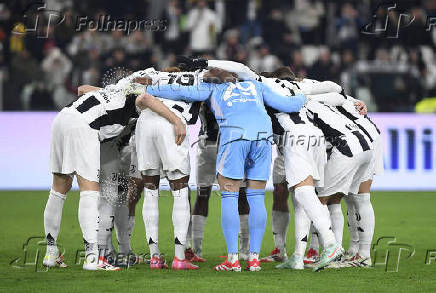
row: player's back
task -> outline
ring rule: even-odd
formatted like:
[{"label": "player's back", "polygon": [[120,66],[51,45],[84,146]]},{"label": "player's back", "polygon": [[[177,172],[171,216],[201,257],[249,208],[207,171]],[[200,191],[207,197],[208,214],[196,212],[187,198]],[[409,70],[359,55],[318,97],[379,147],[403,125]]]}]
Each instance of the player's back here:
[{"label": "player's back", "polygon": [[357,125],[343,115],[334,107],[314,101],[310,101],[306,104],[308,117],[314,124],[322,130],[327,141],[331,143],[335,147],[345,156],[352,157],[357,154],[371,149],[372,145],[370,141],[360,129]]},{"label": "player's back", "polygon": [[367,115],[361,115],[356,109],[354,103],[354,99],[346,99],[342,105],[337,107],[338,111],[349,119],[353,121],[365,134],[370,140],[372,142],[380,137],[380,132],[376,125],[373,123]]},{"label": "player's back", "polygon": [[76,110],[90,126],[91,128],[99,131],[99,137],[101,141],[113,138],[121,132],[127,124],[129,119],[137,116],[136,108],[135,104],[136,96],[132,95],[126,96],[121,88],[115,85],[110,85],[97,91],[93,91],[83,95],[69,105],[65,107],[72,110]]},{"label": "player's back", "polygon": [[243,82],[218,84],[210,97],[208,103],[213,112],[220,127],[220,139],[222,143],[239,139],[255,140],[271,138],[272,132],[271,121],[265,109],[262,93],[262,89],[257,81],[247,81]]}]

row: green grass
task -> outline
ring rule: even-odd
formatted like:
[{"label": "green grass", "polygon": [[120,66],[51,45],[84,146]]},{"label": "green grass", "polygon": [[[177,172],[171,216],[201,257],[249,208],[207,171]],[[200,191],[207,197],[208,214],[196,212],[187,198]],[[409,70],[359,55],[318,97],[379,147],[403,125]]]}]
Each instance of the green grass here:
[{"label": "green grass", "polygon": [[[82,238],[77,218],[78,195],[76,191],[70,193],[64,207],[61,231],[58,241],[63,244],[66,250],[65,260],[70,266],[66,269],[52,269],[47,272],[35,272],[35,266],[16,268],[10,265],[11,260],[23,255],[22,244],[31,236],[43,236],[43,212],[48,192],[0,192],[1,219],[0,250],[0,292],[101,292],[137,292],[174,291],[178,292],[217,291],[284,292],[282,291],[359,292],[363,291],[370,292],[382,291],[397,292],[436,292],[436,261],[428,265],[425,264],[426,251],[430,249],[436,250],[436,219],[435,215],[436,193],[394,192],[373,192],[373,201],[376,217],[376,229],[374,239],[383,236],[396,236],[397,242],[408,244],[415,248],[415,254],[408,259],[402,254],[398,272],[385,272],[384,266],[377,266],[373,269],[359,269],[325,270],[319,273],[313,273],[309,270],[299,271],[279,271],[274,269],[274,264],[264,264],[261,272],[226,273],[213,271],[213,266],[222,260],[218,256],[225,254],[225,245],[220,226],[219,213],[220,201],[216,195],[211,198],[209,216],[206,227],[203,251],[207,260],[198,271],[152,271],[144,264],[119,272],[84,272],[79,265],[74,265],[75,251],[82,248]],[[160,200],[160,247],[170,261],[173,256],[173,248],[171,215],[172,199],[167,192]],[[142,200],[137,209],[137,218],[132,241],[134,250],[139,253],[147,251],[144,228],[141,215]],[[266,201],[269,215],[267,227],[262,247],[262,255],[267,254],[273,247],[270,212],[272,196],[269,192]],[[288,234],[288,252],[293,250],[293,229]],[[348,232],[344,231],[344,244],[348,244]]]}]

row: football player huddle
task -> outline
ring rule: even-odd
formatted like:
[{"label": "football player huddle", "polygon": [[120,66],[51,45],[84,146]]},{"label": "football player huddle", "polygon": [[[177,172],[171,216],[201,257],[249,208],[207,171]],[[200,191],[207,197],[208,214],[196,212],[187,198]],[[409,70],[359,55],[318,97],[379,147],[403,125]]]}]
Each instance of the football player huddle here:
[{"label": "football player huddle", "polygon": [[[175,255],[170,267],[175,270],[196,270],[200,266],[193,264],[207,261],[202,256],[202,243],[212,186],[218,183],[221,197],[221,225],[227,248],[227,259],[214,267],[215,271],[241,271],[240,260],[247,261],[247,271],[260,271],[262,262],[280,261],[276,268],[301,270],[308,266],[317,271],[327,268],[358,267],[371,267],[370,249],[376,218],[369,198],[373,176],[383,172],[380,132],[367,115],[365,104],[345,94],[341,86],[333,82],[298,79],[288,67],[281,67],[273,72],[256,73],[245,65],[231,61],[195,59],[179,56],[179,66],[160,71],[150,68],[136,72],[105,88],[83,85],[78,88],[78,99],[63,109],[53,122],[51,147],[51,167],[53,183],[44,213],[44,224],[47,246],[43,265],[66,267],[56,243],[60,228],[63,205],[75,175],[80,191],[78,216],[85,247],[84,270],[116,270],[144,261],[153,269],[169,268],[159,248],[159,186],[161,178],[167,178],[174,200],[172,216]],[[135,207],[143,191],[144,197],[142,212],[151,258],[140,258],[132,251],[130,240],[135,221]],[[191,214],[189,181],[190,171],[189,136],[187,125],[196,123],[199,116],[202,123],[197,148],[197,197]],[[275,246],[270,255],[262,258],[259,254],[267,220],[264,198],[266,184],[272,171],[273,186],[272,229]],[[285,242],[290,218],[288,202],[291,193],[295,220],[295,250],[288,259]],[[342,246],[344,219],[341,208],[342,197],[346,201],[350,243],[346,253]],[[118,254],[112,246],[113,227],[118,240]],[[272,165],[272,147],[279,154]],[[311,245],[305,257],[309,239]]]}]

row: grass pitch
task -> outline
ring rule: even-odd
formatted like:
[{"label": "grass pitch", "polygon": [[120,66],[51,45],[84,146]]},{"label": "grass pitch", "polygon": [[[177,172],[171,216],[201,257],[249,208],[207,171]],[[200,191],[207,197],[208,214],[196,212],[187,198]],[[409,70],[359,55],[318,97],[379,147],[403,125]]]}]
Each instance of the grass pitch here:
[{"label": "grass pitch", "polygon": [[[218,196],[211,196],[209,214],[206,225],[203,248],[204,256],[207,260],[198,271],[173,271],[169,270],[153,271],[143,264],[118,272],[84,272],[79,265],[74,264],[76,251],[83,248],[82,237],[77,218],[78,192],[70,192],[64,206],[62,225],[58,241],[66,249],[65,260],[69,266],[65,269],[57,268],[46,271],[40,266],[45,252],[44,248],[36,244],[39,239],[32,239],[25,248],[27,255],[26,263],[34,263],[36,252],[39,248],[39,265],[24,265],[23,245],[29,237],[38,236],[43,237],[43,214],[48,192],[13,192],[0,192],[0,204],[1,208],[0,221],[2,228],[0,234],[0,292],[154,292],[158,291],[175,292],[213,292],[217,291],[260,292],[332,292],[436,292],[436,219],[435,215],[436,193],[396,192],[374,192],[372,197],[376,216],[376,226],[374,241],[383,236],[396,237],[396,242],[388,243],[389,238],[382,240],[376,248],[376,262],[383,263],[389,250],[388,265],[378,265],[374,268],[368,269],[355,268],[338,270],[330,269],[315,273],[308,269],[301,271],[278,270],[274,269],[275,264],[263,264],[261,272],[213,272],[213,266],[222,261],[219,255],[225,255],[225,244],[220,225],[220,202]],[[170,264],[173,257],[173,238],[171,217],[172,199],[168,192],[164,192],[160,202],[160,231],[159,240],[161,249]],[[138,253],[148,252],[141,213],[142,199],[137,208],[137,217],[132,240],[133,249]],[[262,248],[262,255],[268,254],[273,247],[271,228],[271,212],[272,194],[268,193],[266,197],[267,208],[269,216]],[[287,244],[288,253],[294,249],[292,216]],[[348,232],[345,226],[344,245],[348,244]]]}]

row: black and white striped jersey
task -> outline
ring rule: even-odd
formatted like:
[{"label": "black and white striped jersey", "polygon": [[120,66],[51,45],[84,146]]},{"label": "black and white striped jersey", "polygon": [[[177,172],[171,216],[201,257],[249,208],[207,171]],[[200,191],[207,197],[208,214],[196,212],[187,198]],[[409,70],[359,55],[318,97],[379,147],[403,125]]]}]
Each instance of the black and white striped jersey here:
[{"label": "black and white striped jersey", "polygon": [[[282,135],[291,128],[296,125],[307,124],[313,125],[308,119],[306,113],[306,109],[303,105],[299,112],[287,113],[280,112],[266,105],[266,109],[271,119],[272,123],[273,133],[276,135]],[[301,92],[298,87],[295,83],[290,81],[274,78],[268,78],[262,77],[258,80],[264,83],[276,92],[282,95],[288,96],[292,96],[296,94]]]},{"label": "black and white striped jersey", "polygon": [[367,115],[363,115],[359,114],[354,105],[355,101],[352,97],[348,96],[347,95],[347,99],[343,102],[341,106],[336,107],[339,112],[352,121],[356,124],[359,128],[369,139],[372,142],[380,137],[380,131],[375,124]]},{"label": "black and white striped jersey", "polygon": [[[151,68],[145,70],[146,76],[151,79],[153,85],[162,85],[175,84],[189,86],[195,85],[203,80],[204,70],[198,70],[194,72],[167,72],[157,71]],[[195,124],[197,120],[201,104],[200,102],[191,103],[183,101],[174,101],[157,97],[167,106],[167,107],[177,114],[181,114],[188,124]]]},{"label": "black and white striped jersey", "polygon": [[199,137],[201,137],[207,140],[207,141],[216,142],[218,138],[219,131],[219,127],[216,120],[214,115],[207,104],[206,103],[202,103],[200,108],[199,115],[201,122],[201,127],[199,133]]},{"label": "black and white striped jersey", "polygon": [[138,114],[135,103],[136,99],[136,95],[131,95],[125,96],[124,87],[117,85],[110,85],[100,90],[87,93],[83,95],[66,107],[73,108],[82,115],[83,119],[89,124],[91,128],[99,131],[99,140],[103,142],[111,139],[119,135],[128,123],[130,119],[138,117]]},{"label": "black and white striped jersey", "polygon": [[372,143],[362,130],[351,120],[340,113],[335,107],[314,101],[309,101],[306,105],[308,119],[323,132],[326,140],[341,153],[347,157],[351,157],[362,152],[372,149]]}]

